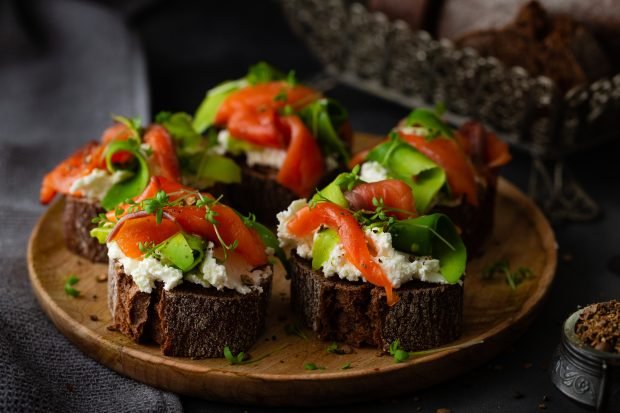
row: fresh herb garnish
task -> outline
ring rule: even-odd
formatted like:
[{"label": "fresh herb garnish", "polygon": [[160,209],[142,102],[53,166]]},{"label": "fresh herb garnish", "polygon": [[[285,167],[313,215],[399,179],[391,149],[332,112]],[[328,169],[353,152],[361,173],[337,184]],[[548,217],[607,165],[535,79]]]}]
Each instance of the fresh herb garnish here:
[{"label": "fresh herb garnish", "polygon": [[138,247],[144,258],[154,257],[159,258],[159,252],[157,251],[157,247],[153,241],[149,241],[151,242],[140,242],[138,243]]},{"label": "fresh herb garnish", "polygon": [[247,82],[251,85],[270,82],[276,80],[282,79],[286,76],[282,72],[265,62],[260,62],[250,67],[246,76]]},{"label": "fresh herb garnish", "polygon": [[345,363],[340,369],[342,370],[346,370],[352,368],[351,363],[349,362]]},{"label": "fresh herb garnish", "polygon": [[169,198],[165,191],[161,190],[156,193],[154,198],[145,199],[143,202],[143,210],[150,214],[155,214],[157,225],[161,224],[163,216],[163,208],[169,205]]},{"label": "fresh herb garnish", "polygon": [[291,324],[287,324],[283,327],[287,335],[295,335],[305,340],[309,340],[307,336],[299,326],[296,322]]},{"label": "fresh herb garnish", "polygon": [[284,116],[289,116],[294,114],[295,112],[295,111],[292,105],[288,104],[281,108],[281,114]]},{"label": "fresh herb garnish", "polygon": [[441,347],[418,351],[408,352],[401,348],[399,340],[396,340],[390,344],[389,349],[389,354],[393,356],[396,363],[403,362],[407,360],[411,357],[422,356],[449,350],[458,350],[469,347],[475,345],[483,343],[483,340],[475,340],[455,345],[445,347]]},{"label": "fresh herb garnish", "polygon": [[127,117],[115,115],[113,116],[113,120],[122,124],[126,126],[129,130],[131,132],[130,137],[140,142],[141,141],[140,137],[141,125],[142,122],[140,117],[127,118]]},{"label": "fresh herb garnish", "polygon": [[249,358],[248,360],[248,355],[243,352],[238,353],[235,357],[228,346],[225,346],[223,351],[225,359],[232,365],[243,365],[255,363],[262,360],[271,355],[287,347],[286,345],[285,345],[271,352],[262,355],[262,356],[255,358]]},{"label": "fresh herb garnish", "polygon": [[219,231],[218,227],[219,223],[215,217],[219,214],[212,208],[218,204],[222,197],[221,195],[217,198],[214,199],[205,197],[198,191],[199,200],[196,202],[196,206],[201,207],[205,207],[206,210],[205,215],[205,219],[213,225],[216,236],[220,244],[224,251],[224,260],[227,260],[228,256],[228,253],[236,249],[238,245],[238,241],[236,238],[232,243],[228,244],[224,241]]},{"label": "fresh herb garnish", "polygon": [[71,296],[75,298],[76,297],[80,296],[80,291],[79,291],[73,287],[75,284],[79,282],[79,278],[75,275],[71,274],[67,279],[64,286],[64,290],[66,294]]},{"label": "fresh herb garnish", "polygon": [[315,363],[311,362],[309,363],[305,363],[304,365],[304,369],[307,370],[323,370],[326,368],[322,366],[317,366]]},{"label": "fresh herb garnish", "polygon": [[279,102],[287,102],[288,100],[288,95],[286,89],[282,89],[279,93],[275,95],[274,100],[274,101]]},{"label": "fresh herb garnish", "polygon": [[400,340],[396,340],[390,344],[389,349],[389,354],[392,355],[396,363],[404,362],[405,361],[409,358],[410,354],[406,351],[401,348],[400,347]]},{"label": "fresh herb garnish", "polygon": [[298,83],[295,70],[290,70],[287,74],[286,78],[286,82],[289,86],[294,87]]},{"label": "fresh herb garnish", "polygon": [[326,350],[328,353],[341,355],[345,353],[343,349],[341,349],[337,343],[333,342],[328,346]]},{"label": "fresh herb garnish", "polygon": [[225,359],[232,365],[234,365],[243,364],[245,360],[245,353],[243,352],[238,353],[235,357],[228,346],[225,346],[223,351]]},{"label": "fresh herb garnish", "polygon": [[506,282],[512,290],[516,290],[517,286],[527,279],[533,278],[534,275],[531,269],[522,266],[517,268],[514,272],[510,270],[510,265],[508,260],[500,260],[489,265],[482,270],[481,277],[484,279],[493,279],[497,275],[504,275]]}]

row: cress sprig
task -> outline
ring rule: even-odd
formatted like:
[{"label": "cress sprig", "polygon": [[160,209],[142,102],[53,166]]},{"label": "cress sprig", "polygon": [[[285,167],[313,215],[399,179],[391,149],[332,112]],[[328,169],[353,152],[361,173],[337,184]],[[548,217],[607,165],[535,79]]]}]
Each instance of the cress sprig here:
[{"label": "cress sprig", "polygon": [[[236,249],[238,245],[238,239],[228,244],[224,241],[218,228],[220,224],[215,217],[219,214],[212,208],[219,203],[222,197],[214,198],[208,198],[198,191],[191,191],[183,189],[179,191],[169,194],[162,190],[158,191],[154,197],[145,199],[139,202],[129,199],[124,202],[129,205],[126,209],[120,206],[116,208],[115,213],[117,220],[126,213],[133,213],[141,210],[155,215],[157,225],[161,224],[163,218],[164,208],[186,205],[192,205],[205,208],[205,220],[213,225],[217,239],[224,251],[224,261],[228,259],[228,253]],[[139,248],[145,257],[157,255],[156,246],[148,243],[140,243]],[[96,220],[99,225],[105,225],[110,222],[107,218],[99,216],[93,219],[93,223]],[[170,201],[170,195],[181,195],[176,199]]]}]

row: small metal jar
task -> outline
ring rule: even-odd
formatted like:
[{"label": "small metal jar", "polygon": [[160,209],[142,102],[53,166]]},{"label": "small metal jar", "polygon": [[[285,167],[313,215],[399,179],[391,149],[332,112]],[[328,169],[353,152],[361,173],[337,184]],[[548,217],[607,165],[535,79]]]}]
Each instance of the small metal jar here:
[{"label": "small metal jar", "polygon": [[598,412],[620,412],[620,354],[616,353],[598,351],[584,344],[575,333],[575,325],[583,309],[577,311],[567,318],[563,326],[561,340],[553,355],[550,372],[552,382],[566,396],[583,405],[595,408]]}]

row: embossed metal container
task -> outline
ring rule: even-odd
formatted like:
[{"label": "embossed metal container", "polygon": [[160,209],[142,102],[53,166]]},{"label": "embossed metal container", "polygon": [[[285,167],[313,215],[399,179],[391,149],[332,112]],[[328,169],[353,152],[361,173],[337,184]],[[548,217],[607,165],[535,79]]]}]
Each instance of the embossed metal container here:
[{"label": "embossed metal container", "polygon": [[599,351],[585,345],[575,334],[575,325],[583,309],[571,314],[565,322],[562,331],[561,342],[553,355],[550,372],[551,380],[560,391],[568,397],[581,404],[595,408],[598,412],[620,412],[620,354]]}]

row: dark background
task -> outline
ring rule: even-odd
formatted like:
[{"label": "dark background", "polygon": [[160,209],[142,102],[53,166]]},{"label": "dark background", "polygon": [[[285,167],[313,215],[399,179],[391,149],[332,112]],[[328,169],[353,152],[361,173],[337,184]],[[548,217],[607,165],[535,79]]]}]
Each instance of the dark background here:
[{"label": "dark background", "polygon": [[[450,408],[454,412],[532,412],[541,410],[566,412],[583,410],[561,395],[551,384],[547,370],[552,351],[558,343],[562,321],[579,306],[620,297],[620,276],[617,263],[613,272],[612,260],[620,260],[620,208],[618,160],[620,146],[617,142],[574,155],[569,161],[570,169],[604,210],[603,215],[593,222],[556,224],[555,229],[559,247],[557,275],[548,300],[531,328],[507,350],[489,363],[455,380],[392,400],[382,400],[377,389],[378,401],[361,405],[320,408],[324,412],[367,412],[388,409],[395,412],[416,411],[434,412],[438,408]],[[141,42],[146,60],[151,113],[166,110],[193,112],[208,89],[223,80],[241,77],[251,63],[265,60],[285,70],[295,69],[300,79],[308,79],[320,72],[320,66],[289,29],[276,2],[212,1],[140,1],[126,2],[120,1],[102,1],[99,5],[110,9],[113,17],[125,22]],[[409,109],[339,86],[328,93],[348,107],[355,130],[381,134],[387,132]],[[265,411],[272,409],[216,403],[190,398],[181,398],[186,411],[222,412]],[[504,169],[504,175],[525,190],[530,166],[527,154],[515,152],[514,161]],[[99,115],[88,118],[88,112],[108,113],[113,109],[97,107],[96,102],[88,102],[92,107],[75,108],[75,125],[90,122],[90,130],[102,130],[105,125]],[[128,61],[91,49],[88,55],[96,65],[109,66],[111,74],[127,70]],[[53,155],[41,161],[49,167],[57,162],[71,149],[62,147],[63,137],[54,128],[56,142],[43,147]],[[53,109],[48,105],[32,109],[32,119],[42,118],[40,128],[48,128],[55,118],[47,113]],[[0,64],[7,47],[14,52],[22,50],[14,38],[8,46],[0,41]],[[78,33],[65,41],[74,43],[87,42],[88,36]],[[106,36],[105,26],[79,29],[98,32],[98,36]],[[102,79],[87,87],[107,87],[111,79]],[[36,192],[39,170],[35,169],[30,187]],[[67,16],[67,24],[74,24],[77,16]],[[75,134],[65,137],[64,142],[78,139]],[[10,147],[18,153],[22,147],[17,143]],[[17,169],[20,174],[32,173],[25,169]],[[114,39],[110,39],[107,47],[114,46]],[[19,89],[14,102],[19,105]],[[10,173],[21,166],[17,162]]]}]

